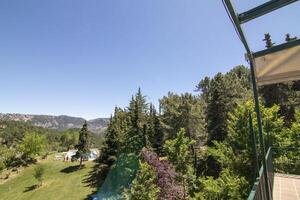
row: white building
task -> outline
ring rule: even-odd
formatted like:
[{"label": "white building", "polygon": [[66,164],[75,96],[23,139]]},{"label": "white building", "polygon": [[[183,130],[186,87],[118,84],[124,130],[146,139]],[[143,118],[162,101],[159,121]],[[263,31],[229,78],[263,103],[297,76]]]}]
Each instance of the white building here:
[{"label": "white building", "polygon": [[[71,149],[73,150],[68,150],[70,151],[63,153],[65,154],[64,157],[64,161],[71,161],[72,156],[76,155],[77,150],[75,149]],[[97,149],[90,149],[90,152],[88,156],[88,160],[91,161],[96,159],[99,155],[99,150]]]}]

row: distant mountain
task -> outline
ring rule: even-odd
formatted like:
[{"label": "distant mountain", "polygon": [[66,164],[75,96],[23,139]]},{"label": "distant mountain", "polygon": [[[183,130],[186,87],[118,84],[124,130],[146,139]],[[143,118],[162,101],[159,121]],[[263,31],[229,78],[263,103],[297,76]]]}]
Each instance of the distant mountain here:
[{"label": "distant mountain", "polygon": [[[4,114],[0,113],[0,120],[5,120],[18,121],[29,122],[34,125],[46,128],[54,129],[59,130],[74,129],[81,128],[85,120],[84,118],[73,117],[64,115],[57,116],[45,115],[37,115],[10,113]],[[96,118],[98,119],[89,120],[87,121],[89,130],[93,132],[98,134],[102,133],[106,129],[109,118]]]}]

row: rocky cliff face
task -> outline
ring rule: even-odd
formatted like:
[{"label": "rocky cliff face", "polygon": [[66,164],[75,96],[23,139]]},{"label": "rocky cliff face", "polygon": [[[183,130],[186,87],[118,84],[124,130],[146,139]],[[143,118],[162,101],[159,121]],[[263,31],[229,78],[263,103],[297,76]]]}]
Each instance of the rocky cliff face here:
[{"label": "rocky cliff face", "polygon": [[[53,129],[60,130],[64,130],[74,128],[81,128],[85,120],[84,118],[73,117],[69,116],[62,115],[60,116],[42,115],[38,115],[16,114],[1,114],[0,112],[0,120],[7,120],[18,121],[29,122],[36,126]],[[95,133],[103,133],[107,126],[107,124],[109,120],[108,118],[98,118],[91,120],[87,121],[89,130]]]}]

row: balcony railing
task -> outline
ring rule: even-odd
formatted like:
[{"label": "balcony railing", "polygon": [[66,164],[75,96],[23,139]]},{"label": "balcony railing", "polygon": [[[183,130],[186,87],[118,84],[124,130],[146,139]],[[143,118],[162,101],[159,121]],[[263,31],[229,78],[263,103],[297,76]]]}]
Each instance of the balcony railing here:
[{"label": "balcony railing", "polygon": [[266,157],[267,164],[268,180],[265,180],[263,173],[263,166],[261,167],[259,171],[259,175],[256,180],[255,182],[248,198],[248,200],[264,200],[269,199],[266,197],[267,191],[266,193],[267,188],[264,186],[266,186],[265,181],[268,181],[269,183],[271,194],[272,196],[272,192],[274,183],[274,176],[273,157],[273,152],[271,147],[270,147],[267,152]]}]

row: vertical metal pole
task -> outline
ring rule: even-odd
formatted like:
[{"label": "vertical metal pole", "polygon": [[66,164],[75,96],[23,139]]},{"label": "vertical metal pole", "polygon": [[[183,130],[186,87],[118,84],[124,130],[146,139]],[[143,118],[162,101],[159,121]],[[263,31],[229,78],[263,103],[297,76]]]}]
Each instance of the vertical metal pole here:
[{"label": "vertical metal pole", "polygon": [[250,66],[252,81],[253,90],[255,106],[256,114],[257,114],[258,130],[260,143],[260,147],[262,155],[263,172],[265,181],[266,191],[266,195],[268,200],[271,200],[272,198],[271,193],[272,191],[270,190],[268,174],[267,169],[266,158],[266,154],[264,141],[263,132],[261,115],[259,101],[258,96],[258,92],[256,83],[256,79],[255,74],[253,60],[252,54],[250,54],[249,57],[250,62]]},{"label": "vertical metal pole", "polygon": [[[255,173],[259,178],[259,165],[257,152],[256,143],[256,139],[255,134],[253,129],[253,125],[252,116],[250,112],[249,114],[249,130],[250,134],[249,134],[251,139],[249,140],[251,140],[253,153],[254,162],[253,164],[255,169]],[[253,180],[256,180],[256,176],[255,179]]]}]

